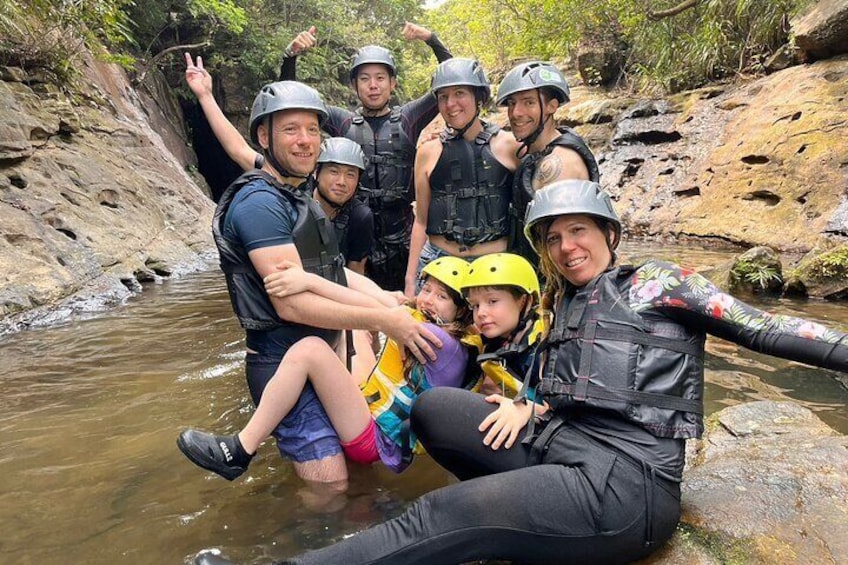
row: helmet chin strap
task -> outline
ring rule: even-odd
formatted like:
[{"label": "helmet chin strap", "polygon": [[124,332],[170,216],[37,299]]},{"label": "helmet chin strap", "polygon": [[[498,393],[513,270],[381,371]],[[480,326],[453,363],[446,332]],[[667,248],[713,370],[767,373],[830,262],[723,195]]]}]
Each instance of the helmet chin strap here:
[{"label": "helmet chin strap", "polygon": [[539,124],[535,130],[528,136],[522,139],[518,139],[516,140],[523,142],[516,152],[516,156],[520,158],[529,153],[529,148],[539,137],[543,131],[548,120],[552,118],[552,114],[546,117],[544,115],[544,106],[541,94],[541,89],[536,90],[539,102],[540,112],[540,117]]},{"label": "helmet chin strap", "polygon": [[305,174],[293,173],[281,165],[277,159],[274,152],[274,145],[273,126],[274,114],[269,115],[268,129],[269,133],[268,140],[268,148],[264,151],[267,162],[283,177],[292,177],[305,179],[309,177],[309,174]]}]

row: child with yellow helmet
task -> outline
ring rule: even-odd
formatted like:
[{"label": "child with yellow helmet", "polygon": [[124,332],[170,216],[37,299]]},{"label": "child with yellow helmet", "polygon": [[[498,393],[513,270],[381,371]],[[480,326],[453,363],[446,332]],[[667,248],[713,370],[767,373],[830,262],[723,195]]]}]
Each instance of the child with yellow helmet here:
[{"label": "child with yellow helmet", "polygon": [[[421,392],[435,386],[459,387],[463,385],[468,361],[468,350],[461,339],[473,325],[470,310],[462,296],[461,285],[470,268],[467,262],[457,257],[442,257],[427,265],[421,272],[422,286],[416,297],[413,315],[423,321],[442,343],[435,360],[422,365],[410,355],[405,361],[395,340],[387,340],[377,361],[366,368],[366,374],[352,374],[326,342],[318,338],[308,337],[299,341],[289,349],[276,372],[265,388],[260,402],[247,425],[235,436],[219,436],[192,429],[185,430],[179,437],[178,446],[189,459],[199,466],[232,480],[244,473],[256,450],[294,406],[304,386],[311,385],[315,390],[335,429],[347,459],[366,465],[380,460],[394,472],[401,472],[410,464],[413,453],[421,451],[407,424],[412,404]],[[280,297],[305,291],[320,294],[325,281],[294,266],[266,278],[266,288],[269,293]],[[369,347],[357,348],[357,354],[372,354]]]},{"label": "child with yellow helmet", "polygon": [[[469,272],[462,286],[463,293],[472,311],[475,325],[480,333],[482,344],[482,352],[477,359],[487,380],[493,382],[504,396],[513,397],[520,391],[525,375],[530,368],[537,345],[544,329],[544,324],[538,310],[540,295],[539,280],[531,264],[521,256],[509,253],[496,253],[483,256],[472,262]],[[488,390],[484,383],[479,389]]]}]

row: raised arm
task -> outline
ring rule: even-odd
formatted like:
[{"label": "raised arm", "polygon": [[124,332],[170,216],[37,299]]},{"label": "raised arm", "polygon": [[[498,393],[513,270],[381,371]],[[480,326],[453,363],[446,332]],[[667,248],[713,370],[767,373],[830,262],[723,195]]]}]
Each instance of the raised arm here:
[{"label": "raised arm", "polygon": [[827,327],[821,324],[792,316],[774,315],[756,308],[723,292],[701,275],[669,263],[653,261],[642,266],[635,274],[630,293],[631,306],[638,310],[656,308],[686,325],[698,327],[708,333],[762,353],[825,368],[848,372],[848,334]]},{"label": "raised arm", "polygon": [[454,57],[448,48],[443,44],[435,33],[428,29],[410,22],[405,22],[402,33],[406,41],[412,41],[421,40],[431,47],[439,63]]},{"label": "raised arm", "polygon": [[296,75],[296,60],[298,56],[313,48],[317,43],[317,31],[316,26],[312,26],[307,30],[300,32],[286,47],[280,69],[279,80],[297,80]]},{"label": "raised arm", "polygon": [[[409,131],[407,132],[411,139],[417,140],[422,131],[438,114],[438,107],[435,97],[428,92],[420,97],[404,105],[402,109]],[[406,41],[414,41],[418,40],[425,41],[432,49],[439,63],[454,57],[450,52],[432,31],[407,21],[402,32]]]},{"label": "raised arm", "polygon": [[243,170],[249,170],[255,167],[259,155],[247,142],[222,112],[212,93],[212,81],[211,76],[203,67],[202,58],[198,56],[195,64],[189,53],[185,53],[186,66],[185,77],[187,84],[195,95],[214,134],[232,160],[238,164]]}]

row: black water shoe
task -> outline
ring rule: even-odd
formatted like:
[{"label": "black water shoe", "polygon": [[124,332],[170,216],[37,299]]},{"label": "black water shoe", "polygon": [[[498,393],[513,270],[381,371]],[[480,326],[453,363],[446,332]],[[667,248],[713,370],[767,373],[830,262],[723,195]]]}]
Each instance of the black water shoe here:
[{"label": "black water shoe", "polygon": [[178,447],[192,462],[201,467],[216,473],[226,479],[231,481],[243,474],[246,470],[253,456],[246,453],[237,436],[218,436],[192,429],[182,431],[177,441]]}]

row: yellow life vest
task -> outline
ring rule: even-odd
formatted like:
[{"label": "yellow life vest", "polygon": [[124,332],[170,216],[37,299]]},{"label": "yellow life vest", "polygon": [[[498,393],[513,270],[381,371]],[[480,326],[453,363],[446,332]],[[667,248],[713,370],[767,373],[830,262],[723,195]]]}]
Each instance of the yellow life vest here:
[{"label": "yellow life vest", "polygon": [[[470,390],[479,391],[485,377],[490,378],[501,390],[502,395],[512,399],[517,396],[522,387],[525,375],[517,375],[508,368],[505,357],[511,354],[516,355],[531,355],[535,354],[536,347],[544,334],[547,324],[543,316],[539,316],[535,321],[530,331],[525,333],[518,343],[512,343],[493,352],[478,355],[478,361],[483,374]],[[482,340],[480,348],[482,352]]]},{"label": "yellow life vest", "polygon": [[[404,374],[404,364],[398,344],[393,339],[387,339],[376,365],[366,380],[360,385],[360,389],[366,400],[373,419],[384,434],[401,447],[408,447],[416,454],[424,453],[424,449],[414,438],[410,438],[407,424],[410,414],[412,404],[419,394],[432,387],[425,378],[423,366],[414,362],[408,374]],[[426,321],[425,316],[419,311],[410,309],[411,316],[420,321]],[[473,346],[466,335],[460,341],[467,346]]]}]

